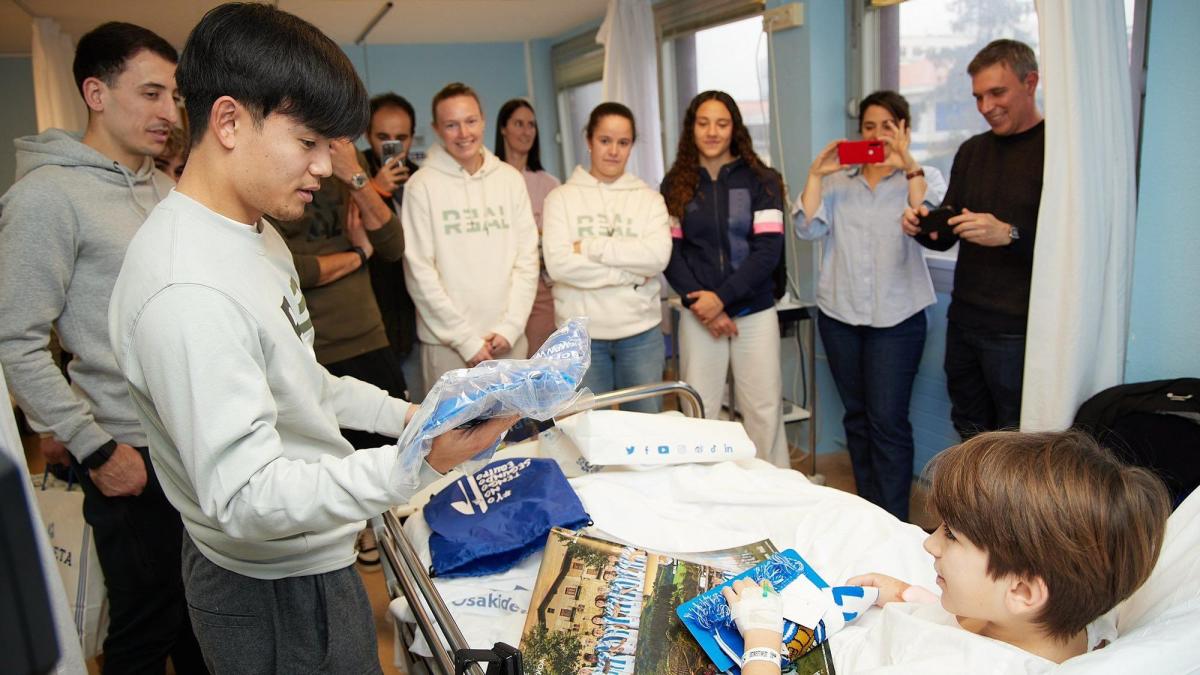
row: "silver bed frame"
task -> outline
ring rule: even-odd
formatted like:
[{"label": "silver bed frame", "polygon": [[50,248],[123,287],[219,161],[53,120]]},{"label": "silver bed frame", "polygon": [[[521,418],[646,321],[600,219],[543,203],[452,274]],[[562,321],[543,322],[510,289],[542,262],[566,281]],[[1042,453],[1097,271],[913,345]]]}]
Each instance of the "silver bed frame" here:
[{"label": "silver bed frame", "polygon": [[[397,622],[399,637],[397,647],[411,675],[420,674],[422,666],[427,672],[450,675],[462,672],[483,675],[484,670],[474,663],[457,669],[455,656],[471,648],[403,530],[399,518],[390,510],[383,513],[375,527],[379,546],[382,552],[389,596],[405,598],[416,620],[416,626],[424,636],[433,654],[432,658],[414,656],[406,646],[415,635],[411,626]],[[678,398],[682,413],[689,417],[704,417],[703,403],[697,391],[685,382],[675,381],[638,386],[598,395],[583,401],[558,418],[592,409],[610,407],[623,403],[675,394]],[[440,635],[445,635],[449,650],[444,647]],[[491,648],[491,645],[478,645],[474,648]]]}]

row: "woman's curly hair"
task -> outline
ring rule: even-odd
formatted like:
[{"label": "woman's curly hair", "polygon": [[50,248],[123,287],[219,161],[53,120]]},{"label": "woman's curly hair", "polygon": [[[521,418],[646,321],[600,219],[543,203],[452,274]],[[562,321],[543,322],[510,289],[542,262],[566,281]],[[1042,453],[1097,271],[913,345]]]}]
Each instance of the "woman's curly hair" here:
[{"label": "woman's curly hair", "polygon": [[698,108],[706,102],[714,100],[721,102],[729,112],[733,123],[733,130],[730,149],[733,156],[742,158],[765,184],[768,191],[782,193],[783,187],[779,174],[762,162],[754,150],[750,134],[743,121],[739,108],[731,96],[721,91],[709,90],[695,96],[688,107],[683,122],[674,163],[664,178],[664,193],[669,214],[682,220],[686,206],[693,198],[699,185],[700,175],[699,151],[695,141],[695,126]]}]

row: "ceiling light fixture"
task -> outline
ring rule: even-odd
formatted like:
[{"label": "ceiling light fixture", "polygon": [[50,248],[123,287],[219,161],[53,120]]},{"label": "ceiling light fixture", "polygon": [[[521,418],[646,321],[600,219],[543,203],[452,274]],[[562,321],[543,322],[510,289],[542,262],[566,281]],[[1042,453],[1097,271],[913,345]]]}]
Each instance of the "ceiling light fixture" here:
[{"label": "ceiling light fixture", "polygon": [[377,13],[370,21],[353,44],[359,45],[363,44],[369,34],[376,26],[390,9],[392,9],[394,2],[387,0]]}]

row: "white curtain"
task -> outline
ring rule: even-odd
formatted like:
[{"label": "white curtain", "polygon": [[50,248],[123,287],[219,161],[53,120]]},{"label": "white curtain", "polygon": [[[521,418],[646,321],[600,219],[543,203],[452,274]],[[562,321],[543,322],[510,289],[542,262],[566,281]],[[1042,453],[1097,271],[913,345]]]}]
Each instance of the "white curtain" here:
[{"label": "white curtain", "polygon": [[650,0],[610,0],[605,19],[598,31],[597,42],[605,46],[602,88],[602,100],[623,103],[633,111],[636,122],[638,138],[631,155],[627,170],[656,188],[664,175],[658,89],[658,58],[654,17]]},{"label": "white curtain", "polygon": [[1041,81],[1044,85],[1046,116],[1045,171],[1036,242],[1028,325],[1021,426],[1023,430],[1054,430],[1069,427],[1079,405],[1093,394],[1123,381],[1133,254],[1135,213],[1135,160],[1125,19],[1122,0],[1038,0]]},{"label": "white curtain", "polygon": [[87,123],[87,110],[76,87],[72,70],[75,47],[74,42],[70,36],[62,32],[57,22],[49,18],[33,18],[32,65],[37,123],[39,132],[54,128],[83,132]]}]

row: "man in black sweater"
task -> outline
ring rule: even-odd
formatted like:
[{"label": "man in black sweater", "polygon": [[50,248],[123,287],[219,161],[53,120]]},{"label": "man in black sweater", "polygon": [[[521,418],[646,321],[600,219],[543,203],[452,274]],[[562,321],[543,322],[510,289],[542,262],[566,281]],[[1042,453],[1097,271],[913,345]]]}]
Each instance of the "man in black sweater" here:
[{"label": "man in black sweater", "polygon": [[967,140],[957,151],[944,204],[959,213],[948,221],[953,234],[921,233],[917,218],[927,214],[927,208],[906,209],[903,220],[904,231],[929,248],[943,251],[960,242],[947,328],[945,363],[952,421],[963,439],[985,430],[1019,428],[1026,328],[1035,237],[1043,180],[1044,122],[1034,98],[1039,78],[1035,54],[1029,46],[1013,40],[995,40],[978,53],[967,67],[978,109],[992,129]]}]

